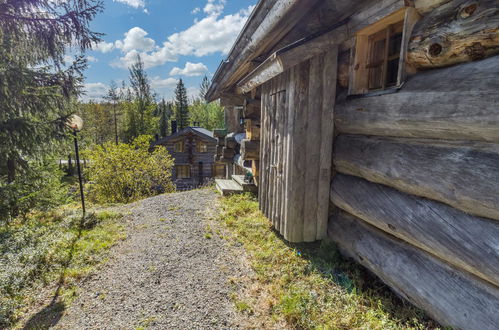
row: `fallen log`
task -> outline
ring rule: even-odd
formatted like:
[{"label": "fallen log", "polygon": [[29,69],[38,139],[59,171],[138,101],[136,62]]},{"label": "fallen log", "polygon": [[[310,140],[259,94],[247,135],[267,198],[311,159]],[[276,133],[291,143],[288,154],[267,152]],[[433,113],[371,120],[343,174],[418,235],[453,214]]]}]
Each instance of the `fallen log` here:
[{"label": "fallen log", "polygon": [[470,215],[441,203],[427,199],[403,193],[389,187],[364,180],[360,178],[340,174],[335,177],[331,187],[331,200],[334,205],[376,227],[421,249],[457,267],[465,270],[499,287],[499,223],[495,221]]},{"label": "fallen log", "polygon": [[499,145],[483,143],[438,141],[434,140],[400,139],[345,135],[340,135],[336,141],[335,147],[334,164],[338,172],[362,177],[370,181],[384,184],[405,192],[445,203],[463,211],[479,216],[499,220]]},{"label": "fallen log", "polygon": [[375,274],[401,296],[424,310],[432,317],[444,326],[448,326],[458,329],[496,329],[499,322],[499,288],[481,280],[466,272],[457,269],[435,257],[409,244],[399,240],[367,224],[362,220],[343,212],[339,212],[332,216],[329,222],[329,237],[339,245],[341,251],[367,268]]}]

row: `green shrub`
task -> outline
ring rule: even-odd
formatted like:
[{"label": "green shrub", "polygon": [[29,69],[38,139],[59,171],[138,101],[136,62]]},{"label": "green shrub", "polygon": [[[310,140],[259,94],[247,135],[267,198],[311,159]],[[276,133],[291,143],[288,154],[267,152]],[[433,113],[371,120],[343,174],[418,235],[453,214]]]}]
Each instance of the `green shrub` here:
[{"label": "green shrub", "polygon": [[22,169],[18,174],[15,181],[11,183],[7,183],[5,178],[0,178],[0,224],[7,222],[7,220],[15,217],[19,215],[25,217],[29,212],[34,210],[45,211],[68,202],[69,197],[68,192],[61,181],[63,174],[59,169],[54,159],[50,157],[45,159],[36,161],[29,162],[29,167]]},{"label": "green shrub", "polygon": [[89,198],[98,203],[125,203],[162,193],[175,191],[171,178],[173,160],[166,149],[159,146],[150,152],[149,136],[140,136],[130,144],[121,143],[117,145],[111,143],[107,143],[101,146],[96,146],[84,152],[85,156],[89,161],[88,173],[92,182],[89,186]]}]

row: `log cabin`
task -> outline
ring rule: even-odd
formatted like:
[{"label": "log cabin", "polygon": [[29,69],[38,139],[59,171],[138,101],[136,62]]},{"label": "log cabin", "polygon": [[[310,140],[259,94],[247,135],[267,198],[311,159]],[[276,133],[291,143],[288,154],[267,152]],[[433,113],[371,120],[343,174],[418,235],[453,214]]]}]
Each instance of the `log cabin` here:
[{"label": "log cabin", "polygon": [[168,151],[174,160],[174,165],[172,173],[172,178],[178,190],[186,190],[195,188],[201,185],[211,178],[224,175],[226,171],[214,163],[214,155],[216,154],[217,142],[211,131],[200,127],[188,127],[176,132],[176,123],[172,121],[172,134],[156,141],[152,146],[164,146]]},{"label": "log cabin", "polygon": [[216,72],[207,95],[207,101],[219,100],[224,107],[227,133],[246,133],[238,148],[223,146],[228,150],[239,150],[241,160],[252,163],[243,167],[255,177],[260,208],[283,238],[290,242],[309,242],[326,239],[336,242],[342,252],[370,270],[402,297],[424,310],[442,325],[460,329],[498,329],[499,318],[499,0],[260,0],[229,53]]}]

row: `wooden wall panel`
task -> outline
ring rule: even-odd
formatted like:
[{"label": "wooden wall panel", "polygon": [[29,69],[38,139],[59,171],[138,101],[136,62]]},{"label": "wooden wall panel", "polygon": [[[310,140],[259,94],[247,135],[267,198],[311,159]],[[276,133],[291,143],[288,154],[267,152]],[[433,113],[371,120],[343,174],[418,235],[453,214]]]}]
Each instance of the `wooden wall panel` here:
[{"label": "wooden wall panel", "polygon": [[499,73],[499,55],[487,59],[446,68],[420,73],[410,78],[398,93],[344,100],[336,105],[335,112],[335,123],[338,130],[345,133],[372,135],[448,139],[455,139],[499,142]]},{"label": "wooden wall panel", "polygon": [[365,223],[361,220],[345,213],[341,212],[334,215],[329,223],[329,237],[338,244],[343,252],[378,275],[382,280],[400,295],[425,311],[444,326],[449,326],[459,329],[496,329],[499,322],[499,288],[484,281],[466,272],[461,271],[421,250]]},{"label": "wooden wall panel", "polygon": [[331,190],[331,201],[338,207],[372,225],[415,246],[479,277],[499,287],[499,222],[492,220],[473,216],[441,203],[401,192],[387,186],[374,183],[356,177],[339,174],[335,177]]},{"label": "wooden wall panel", "polygon": [[335,147],[334,164],[338,172],[362,177],[371,181],[387,185],[408,193],[432,199],[445,203],[465,212],[488,218],[499,220],[499,145],[487,143],[387,138],[349,135],[340,135],[336,140]]}]

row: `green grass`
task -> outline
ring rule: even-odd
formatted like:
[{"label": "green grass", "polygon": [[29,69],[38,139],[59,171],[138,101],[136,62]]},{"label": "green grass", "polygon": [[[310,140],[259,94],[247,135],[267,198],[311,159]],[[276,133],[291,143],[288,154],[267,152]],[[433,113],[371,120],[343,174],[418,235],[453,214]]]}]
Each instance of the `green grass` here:
[{"label": "green grass", "polygon": [[336,246],[331,242],[326,241],[309,244],[291,244],[286,242],[272,229],[269,221],[258,210],[257,200],[250,195],[233,195],[222,200],[220,221],[233,234],[231,239],[243,245],[249,256],[249,260],[256,276],[243,292],[232,298],[238,311],[244,312],[253,311],[266,327],[275,327],[283,323],[292,328],[301,329],[350,329],[354,328],[373,329],[422,329],[435,328],[439,326],[426,317],[422,311],[396,297],[389,289],[361,267],[341,257]]},{"label": "green grass", "polygon": [[[106,260],[106,251],[117,242],[125,237],[125,230],[119,221],[121,214],[115,212],[103,211],[89,214],[82,222],[80,213],[76,210],[69,208],[56,211],[33,213],[28,219],[0,228],[0,328],[14,325],[29,309],[35,301],[37,293],[45,287],[52,285],[56,287],[52,304],[47,310],[57,312],[64,308],[65,304],[70,303],[77,295],[76,283],[94,269],[97,265]],[[35,322],[34,326],[39,325]]]}]

